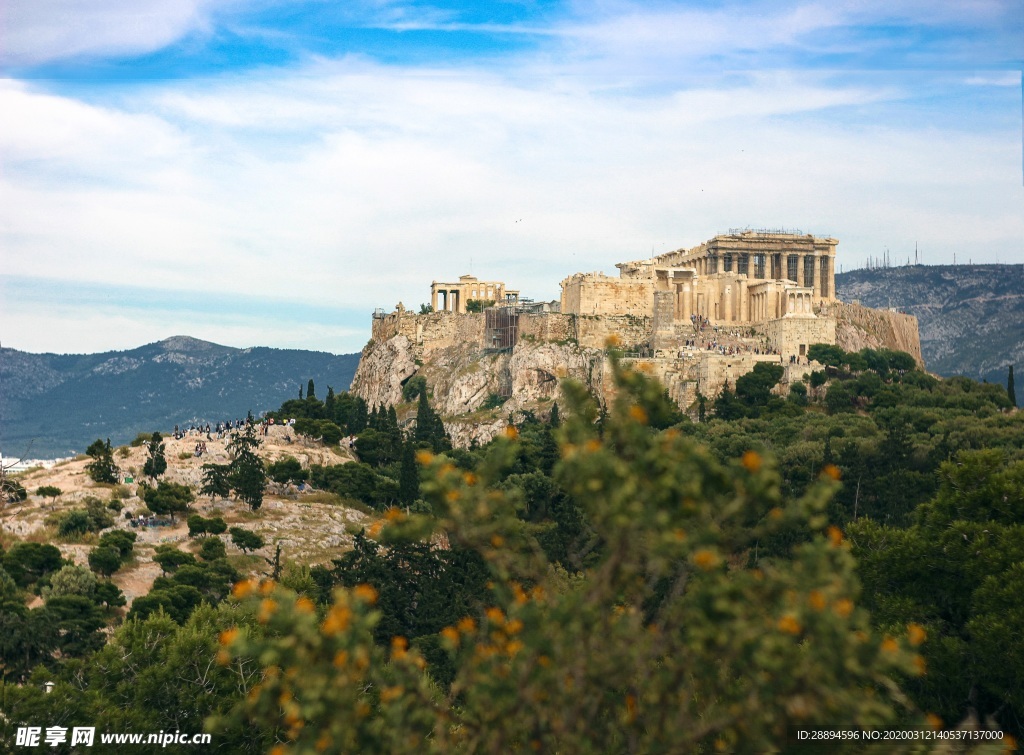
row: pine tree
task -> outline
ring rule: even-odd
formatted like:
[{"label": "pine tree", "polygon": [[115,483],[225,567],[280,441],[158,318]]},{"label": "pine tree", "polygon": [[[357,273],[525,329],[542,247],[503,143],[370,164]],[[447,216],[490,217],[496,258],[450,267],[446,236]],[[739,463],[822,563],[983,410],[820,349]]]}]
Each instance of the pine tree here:
[{"label": "pine tree", "polygon": [[557,428],[561,425],[561,421],[560,417],[558,404],[554,403],[552,407],[549,419],[549,424],[552,429]]},{"label": "pine tree", "polygon": [[233,433],[228,449],[234,457],[229,466],[229,483],[240,499],[254,511],[261,507],[267,482],[267,477],[263,461],[256,452],[260,442],[250,415],[243,431]]},{"label": "pine tree", "polygon": [[314,382],[312,378],[308,382],[307,386],[306,395],[307,399],[316,399],[315,392]]},{"label": "pine tree", "polygon": [[1014,375],[1013,365],[1010,365],[1008,374],[1007,387],[1008,395],[1012,406],[1016,407],[1018,406],[1016,397]]},{"label": "pine tree", "polygon": [[154,480],[166,472],[167,464],[165,453],[165,445],[159,432],[154,432],[150,440],[148,457],[143,466],[143,474]]},{"label": "pine tree", "polygon": [[114,460],[113,452],[109,438],[104,442],[98,439],[87,448],[86,454],[94,459],[86,467],[87,474],[96,482],[103,483],[118,483],[120,471]]}]

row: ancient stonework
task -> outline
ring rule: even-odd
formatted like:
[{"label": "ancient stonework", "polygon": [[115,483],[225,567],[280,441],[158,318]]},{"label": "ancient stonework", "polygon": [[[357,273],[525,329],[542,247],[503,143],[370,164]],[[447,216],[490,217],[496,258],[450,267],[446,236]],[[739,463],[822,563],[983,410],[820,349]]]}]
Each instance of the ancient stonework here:
[{"label": "ancient stonework", "polygon": [[[716,237],[694,248],[618,265],[618,279],[599,273],[577,274],[563,280],[561,302],[537,305],[501,284],[463,276],[458,284],[432,284],[432,295],[442,311],[416,316],[399,305],[394,312],[374,314],[372,338],[364,350],[351,389],[372,405],[402,403],[402,385],[415,374],[425,378],[434,402],[456,443],[485,442],[503,428],[508,415],[530,410],[545,417],[559,396],[559,380],[569,377],[585,384],[603,405],[613,390],[605,349],[613,342],[630,364],[658,378],[682,409],[694,412],[699,394],[711,399],[760,361],[784,365],[785,374],[777,390],[782,393],[820,365],[808,361],[807,350],[814,343],[838,344],[848,350],[884,347],[910,352],[922,366],[916,320],[907,315],[844,304],[834,298],[835,239],[789,233],[744,231]],[[481,313],[464,314],[464,298],[473,296],[494,292],[500,304]],[[409,416],[410,407],[403,407],[399,415]]]}]

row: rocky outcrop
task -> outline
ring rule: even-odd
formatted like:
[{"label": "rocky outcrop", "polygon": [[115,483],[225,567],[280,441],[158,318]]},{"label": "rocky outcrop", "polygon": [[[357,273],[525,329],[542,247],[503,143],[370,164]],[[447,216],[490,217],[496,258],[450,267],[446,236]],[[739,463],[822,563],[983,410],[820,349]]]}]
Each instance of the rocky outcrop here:
[{"label": "rocky outcrop", "polygon": [[845,350],[855,352],[865,348],[877,349],[884,348],[906,352],[912,355],[922,369],[926,368],[919,338],[917,319],[913,316],[891,310],[873,309],[858,305],[835,302],[826,307],[828,314],[836,319],[836,344]]},{"label": "rocky outcrop", "polygon": [[372,407],[382,404],[386,406],[399,404],[402,400],[402,384],[417,371],[417,366],[413,345],[407,336],[399,334],[384,341],[372,340],[364,348],[351,385],[351,392],[360,396]]}]

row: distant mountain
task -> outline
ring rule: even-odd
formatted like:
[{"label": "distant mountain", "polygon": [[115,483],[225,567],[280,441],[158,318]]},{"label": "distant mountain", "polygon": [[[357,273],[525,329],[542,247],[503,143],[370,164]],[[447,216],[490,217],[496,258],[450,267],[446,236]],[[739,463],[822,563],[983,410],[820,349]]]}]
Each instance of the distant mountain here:
[{"label": "distant mountain", "polygon": [[80,452],[95,439],[109,437],[114,444],[124,444],[140,432],[167,431],[177,424],[222,421],[277,408],[284,400],[297,397],[300,386],[305,390],[308,380],[313,378],[317,395],[323,399],[329,385],[340,391],[349,388],[360,354],[337,355],[321,352],[264,348],[234,349],[181,335],[128,351],[83,355],[33,354],[5,348],[0,349],[0,448],[6,457],[27,453],[34,458],[53,458]]},{"label": "distant mountain", "polygon": [[837,296],[844,301],[859,300],[861,304],[875,308],[896,308],[918,317],[922,351],[928,371],[944,376],[960,375],[1005,384],[1008,365],[1024,365],[1024,265],[978,265],[932,266],[917,265],[912,266],[853,271],[836,275]]}]

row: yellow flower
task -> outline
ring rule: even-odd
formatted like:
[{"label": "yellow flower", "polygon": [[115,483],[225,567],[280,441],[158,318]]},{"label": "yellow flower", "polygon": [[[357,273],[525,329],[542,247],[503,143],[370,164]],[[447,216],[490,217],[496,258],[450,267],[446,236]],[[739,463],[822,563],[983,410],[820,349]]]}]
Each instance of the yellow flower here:
[{"label": "yellow flower", "polygon": [[506,646],[506,651],[509,656],[514,656],[523,649],[524,643],[519,640],[511,640]]},{"label": "yellow flower", "polygon": [[924,675],[927,671],[927,663],[925,659],[921,656],[917,655],[914,659],[915,668],[919,675]]},{"label": "yellow flower", "polygon": [[415,455],[417,462],[422,465],[428,465],[432,461],[434,457],[433,453],[427,450],[418,450]]},{"label": "yellow flower", "polygon": [[625,701],[627,713],[627,718],[629,722],[633,722],[635,720],[637,713],[636,696],[627,693]]},{"label": "yellow flower", "polygon": [[504,431],[505,437],[513,441],[517,439],[519,435],[517,428],[512,425],[508,425]]},{"label": "yellow flower", "polygon": [[802,631],[802,627],[798,620],[789,614],[780,619],[777,625],[779,630],[788,634],[797,635]]},{"label": "yellow flower", "polygon": [[776,520],[783,518],[784,514],[783,510],[779,507],[773,507],[768,513],[768,515],[771,519]]},{"label": "yellow flower", "polygon": [[938,730],[942,728],[943,722],[940,717],[933,713],[928,713],[926,719],[930,727],[934,730]]},{"label": "yellow flower", "polygon": [[238,627],[233,627],[220,633],[219,638],[220,644],[224,646],[232,644],[236,638],[239,632]]},{"label": "yellow flower", "polygon": [[491,607],[486,610],[486,617],[493,623],[500,625],[504,623],[504,615],[500,608],[495,607]]},{"label": "yellow flower", "polygon": [[457,626],[458,630],[465,633],[473,632],[476,628],[475,620],[470,617],[464,617],[458,621]]},{"label": "yellow flower", "polygon": [[265,599],[261,601],[259,614],[258,614],[257,618],[260,623],[266,623],[273,615],[277,608],[277,603],[271,599]]},{"label": "yellow flower", "polygon": [[719,556],[713,551],[709,549],[702,549],[695,552],[693,556],[693,563],[700,568],[706,570],[716,567],[720,562]]},{"label": "yellow flower", "polygon": [[518,583],[513,582],[512,586],[515,602],[521,605],[528,602],[528,597],[521,587]]},{"label": "yellow flower", "polygon": [[253,589],[253,583],[249,580],[242,580],[234,585],[232,591],[232,595],[236,598],[240,599],[246,597]]},{"label": "yellow flower", "polygon": [[760,470],[762,463],[762,458],[758,453],[752,450],[748,450],[743,455],[741,459],[742,465],[750,472],[755,473]]},{"label": "yellow flower", "polygon": [[606,337],[605,344],[606,348],[617,348],[621,343],[620,339],[617,335],[613,334]]},{"label": "yellow flower", "polygon": [[360,599],[371,604],[375,604],[378,598],[378,593],[371,585],[363,583],[356,586],[353,590],[355,596]]},{"label": "yellow flower", "polygon": [[346,606],[335,605],[330,610],[321,626],[321,632],[326,635],[332,635],[344,631],[348,627],[352,615],[350,609]]},{"label": "yellow flower", "polygon": [[336,654],[333,660],[333,664],[336,668],[341,669],[347,665],[348,661],[348,653],[344,650],[339,650]]},{"label": "yellow flower", "polygon": [[821,473],[831,479],[836,481],[840,480],[841,473],[838,467],[832,464],[827,464],[823,469]]},{"label": "yellow flower", "polygon": [[899,645],[895,640],[887,636],[881,643],[880,648],[884,653],[893,654],[899,651]]},{"label": "yellow flower", "polygon": [[911,645],[916,646],[914,647],[921,645],[927,638],[927,632],[923,627],[915,623],[908,624],[908,637]]},{"label": "yellow flower", "polygon": [[853,610],[854,606],[853,602],[847,598],[843,598],[836,602],[834,606],[834,610],[841,618],[845,618],[849,617]]},{"label": "yellow flower", "polygon": [[395,659],[402,659],[407,655],[408,642],[405,637],[397,636],[391,640],[391,656]]},{"label": "yellow flower", "polygon": [[492,546],[496,548],[500,548],[504,544],[504,540],[502,536],[496,534],[491,537],[490,541]]},{"label": "yellow flower", "polygon": [[476,484],[478,478],[474,473],[470,472],[466,472],[463,476],[463,480],[466,485],[472,485]]},{"label": "yellow flower", "polygon": [[827,530],[827,535],[829,540],[833,547],[839,547],[843,542],[844,537],[842,531],[834,525],[831,525]]},{"label": "yellow flower", "polygon": [[372,523],[368,529],[368,534],[372,539],[376,539],[380,534],[383,528],[383,522],[378,520]]},{"label": "yellow flower", "polygon": [[630,406],[629,414],[632,419],[641,424],[646,424],[648,420],[647,412],[641,407],[637,405]]},{"label": "yellow flower", "polygon": [[449,626],[442,629],[440,633],[443,638],[455,645],[459,645],[460,637],[459,632],[454,628]]},{"label": "yellow flower", "polygon": [[399,508],[392,506],[385,513],[385,519],[389,522],[401,521],[404,517],[404,513]]},{"label": "yellow flower", "polygon": [[404,692],[404,688],[397,685],[395,686],[386,687],[381,690],[380,698],[382,702],[386,703],[401,697]]},{"label": "yellow flower", "polygon": [[273,580],[264,580],[260,585],[260,593],[263,595],[269,595],[275,589],[276,585]]},{"label": "yellow flower", "polygon": [[523,622],[519,619],[514,619],[509,621],[506,627],[506,632],[509,634],[516,634],[520,632],[523,628]]},{"label": "yellow flower", "polygon": [[315,606],[312,600],[307,597],[303,596],[296,601],[295,607],[298,612],[309,614],[315,612]]},{"label": "yellow flower", "polygon": [[825,598],[821,592],[817,590],[812,590],[809,595],[808,600],[809,603],[814,610],[819,611],[823,610],[826,606],[826,602]]}]

